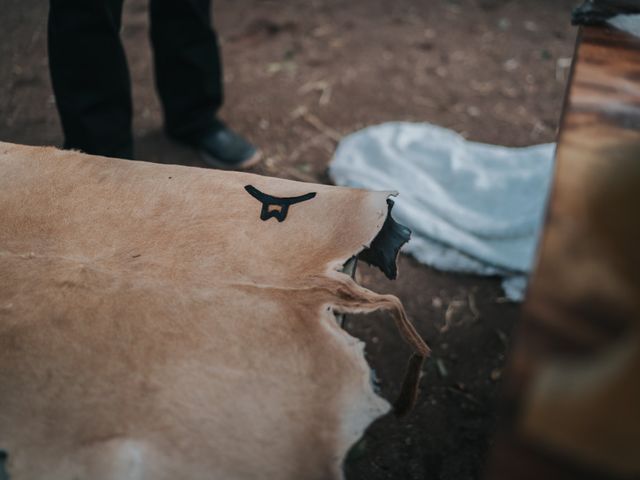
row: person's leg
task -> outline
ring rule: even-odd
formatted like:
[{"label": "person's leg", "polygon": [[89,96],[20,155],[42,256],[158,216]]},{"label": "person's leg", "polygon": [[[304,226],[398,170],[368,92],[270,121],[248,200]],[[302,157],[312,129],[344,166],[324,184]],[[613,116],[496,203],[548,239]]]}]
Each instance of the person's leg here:
[{"label": "person's leg", "polygon": [[49,60],[52,83],[65,137],[65,148],[79,149],[87,153],[126,158],[133,157],[132,122],[132,106],[129,74],[124,51],[119,36],[123,0],[50,0],[48,35]]},{"label": "person's leg", "polygon": [[223,101],[222,72],[217,37],[211,25],[211,0],[151,0],[151,37],[154,53],[154,61],[157,89],[163,105],[167,132],[171,135],[186,141],[196,141],[216,126],[215,116]]}]

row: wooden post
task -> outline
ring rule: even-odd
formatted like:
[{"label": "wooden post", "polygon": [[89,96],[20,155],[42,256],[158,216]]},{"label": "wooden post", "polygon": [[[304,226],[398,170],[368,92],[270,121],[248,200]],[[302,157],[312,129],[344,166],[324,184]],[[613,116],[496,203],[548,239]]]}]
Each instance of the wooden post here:
[{"label": "wooden post", "polygon": [[537,262],[510,357],[510,366],[504,386],[503,416],[489,464],[487,478],[494,480],[518,480],[640,478],[640,38],[606,27],[584,27],[580,33],[562,119],[556,158],[555,175]]}]

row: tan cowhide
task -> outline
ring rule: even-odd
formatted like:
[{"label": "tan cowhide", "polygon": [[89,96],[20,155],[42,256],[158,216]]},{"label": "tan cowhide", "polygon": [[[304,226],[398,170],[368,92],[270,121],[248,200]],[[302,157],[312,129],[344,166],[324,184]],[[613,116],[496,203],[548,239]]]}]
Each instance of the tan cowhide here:
[{"label": "tan cowhide", "polygon": [[[341,479],[344,454],[373,420],[389,410],[389,404],[373,392],[362,343],[338,327],[333,313],[389,310],[421,360],[429,351],[407,319],[398,298],[365,290],[340,271],[344,263],[374,240],[386,218],[388,192],[373,192],[301,183],[251,175],[110,159],[57,150],[0,143],[0,448],[8,453],[7,469],[12,480],[131,479]],[[315,192],[315,198],[291,206],[284,221],[260,219],[261,203],[244,189],[249,184],[270,196],[293,197]]]}]

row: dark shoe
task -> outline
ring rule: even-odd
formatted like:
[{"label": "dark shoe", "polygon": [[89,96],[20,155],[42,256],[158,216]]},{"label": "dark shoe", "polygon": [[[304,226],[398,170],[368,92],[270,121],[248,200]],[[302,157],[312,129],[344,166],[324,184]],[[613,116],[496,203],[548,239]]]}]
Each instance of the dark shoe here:
[{"label": "dark shoe", "polygon": [[196,148],[205,164],[213,168],[232,170],[239,169],[246,169],[258,163],[261,158],[260,152],[249,142],[237,133],[230,129],[223,123],[218,121],[213,129],[196,141],[188,141],[178,138],[176,139],[195,148]]}]

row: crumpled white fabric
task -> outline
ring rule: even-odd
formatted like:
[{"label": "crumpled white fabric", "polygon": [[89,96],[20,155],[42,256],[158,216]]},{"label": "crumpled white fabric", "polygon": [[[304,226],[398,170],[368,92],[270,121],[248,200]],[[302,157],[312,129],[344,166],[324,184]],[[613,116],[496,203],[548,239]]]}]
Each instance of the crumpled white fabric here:
[{"label": "crumpled white fabric", "polygon": [[341,139],[330,166],[329,174],[337,185],[379,190],[396,190],[400,193],[394,209],[394,217],[413,231],[412,238],[404,250],[423,263],[444,271],[502,276],[505,295],[513,301],[522,300],[526,286],[526,276],[532,267],[552,175],[555,143],[521,148],[511,148],[467,141],[452,130],[425,123],[392,122],[366,128]]}]

